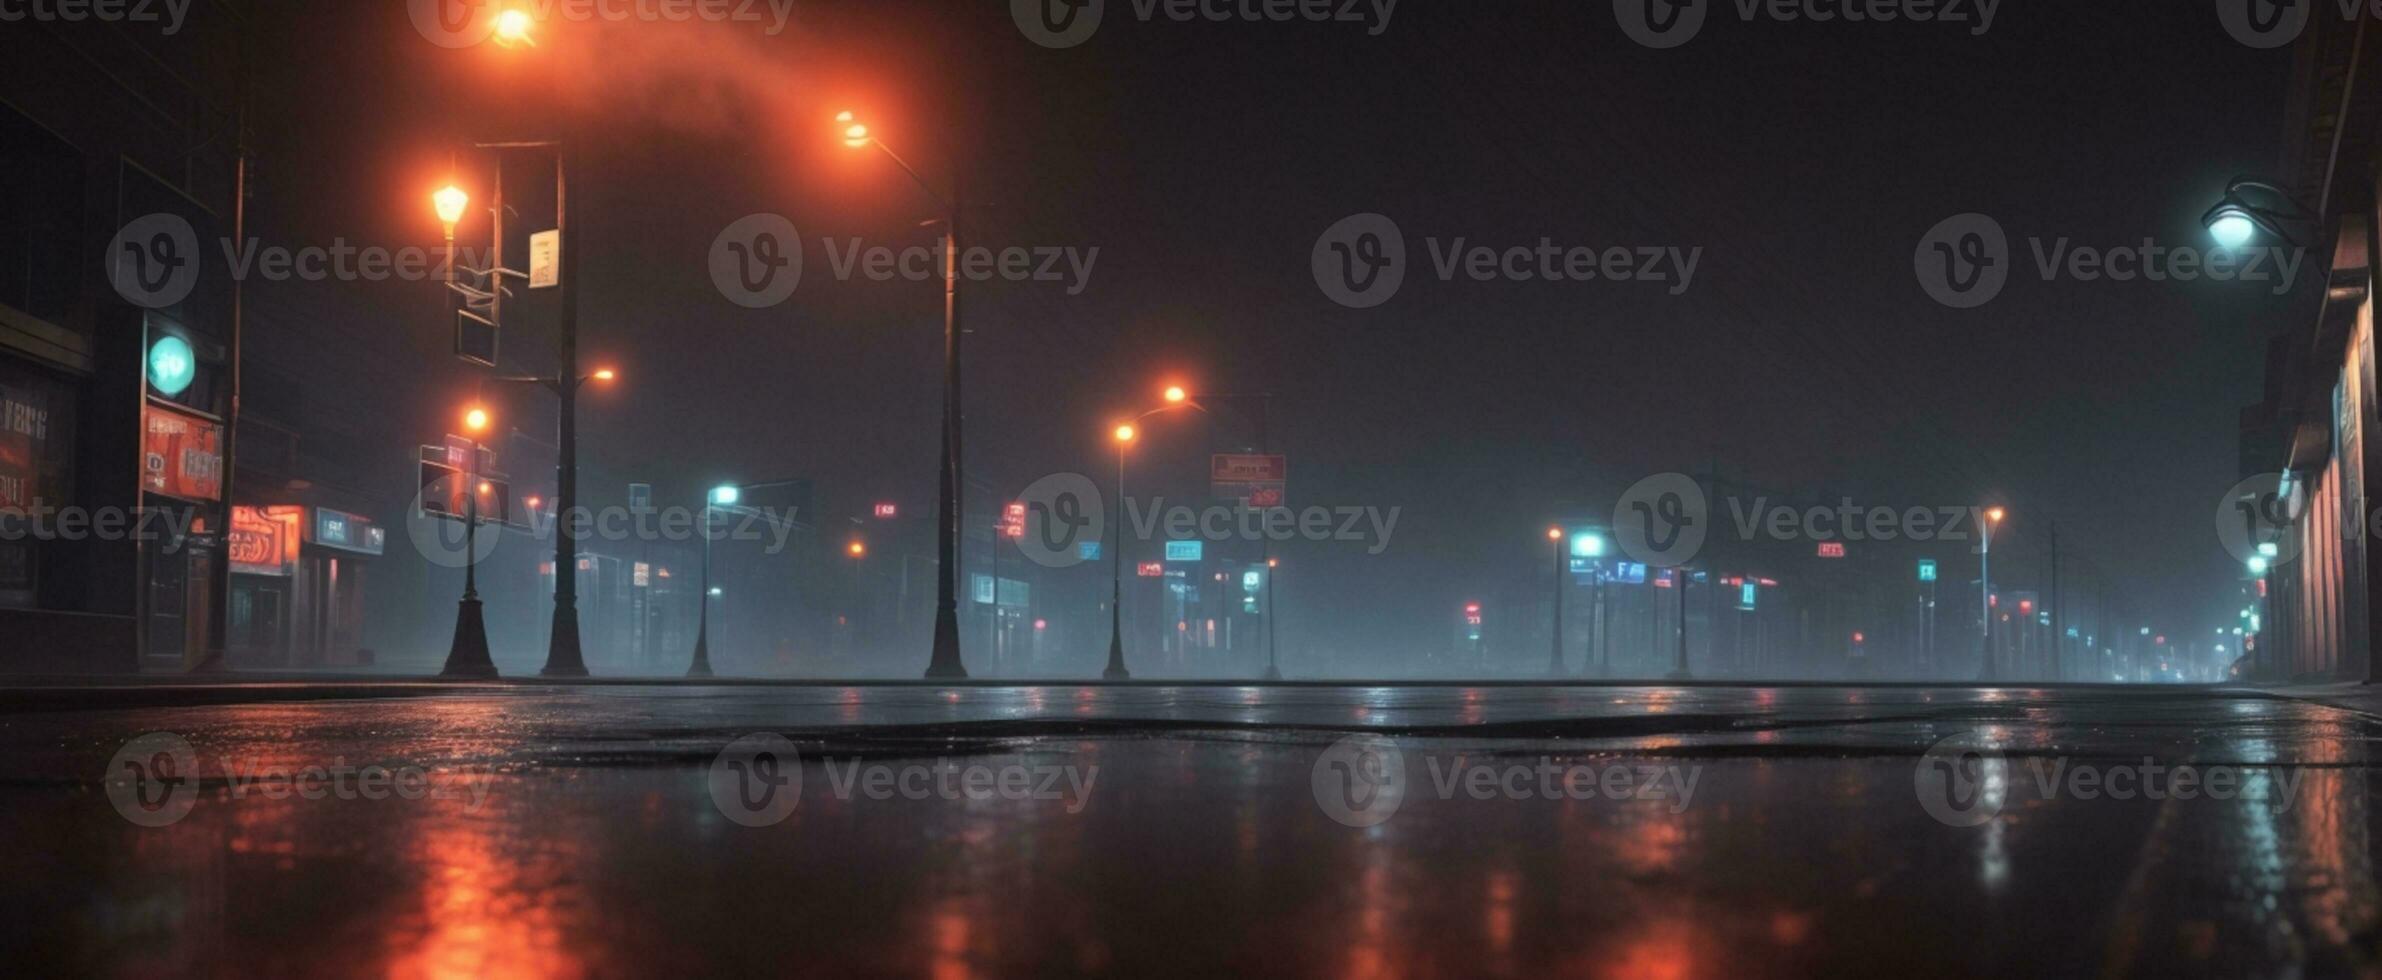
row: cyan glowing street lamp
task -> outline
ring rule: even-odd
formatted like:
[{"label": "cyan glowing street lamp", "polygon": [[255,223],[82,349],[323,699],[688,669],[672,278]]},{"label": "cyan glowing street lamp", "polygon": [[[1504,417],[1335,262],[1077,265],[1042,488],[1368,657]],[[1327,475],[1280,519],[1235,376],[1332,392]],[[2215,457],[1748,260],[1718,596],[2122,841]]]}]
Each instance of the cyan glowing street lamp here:
[{"label": "cyan glowing street lamp", "polygon": [[686,676],[693,678],[708,678],[713,676],[708,654],[708,622],[712,599],[721,593],[711,585],[712,547],[715,508],[736,506],[741,498],[741,489],[734,485],[719,485],[709,492],[703,512],[703,553],[699,599],[700,604],[698,634],[690,667]]}]

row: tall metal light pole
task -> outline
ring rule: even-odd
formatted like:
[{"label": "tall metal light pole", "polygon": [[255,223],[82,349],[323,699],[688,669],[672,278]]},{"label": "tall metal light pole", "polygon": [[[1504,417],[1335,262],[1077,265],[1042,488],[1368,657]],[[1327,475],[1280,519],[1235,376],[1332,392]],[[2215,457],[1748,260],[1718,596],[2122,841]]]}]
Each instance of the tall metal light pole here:
[{"label": "tall metal light pole", "polygon": [[703,553],[699,593],[698,634],[694,649],[692,662],[686,676],[692,678],[708,678],[713,676],[708,653],[708,624],[711,601],[711,573],[715,507],[736,505],[741,497],[741,489],[732,485],[722,485],[711,490],[707,496],[703,512]]},{"label": "tall metal light pole", "polygon": [[1990,548],[1993,532],[2005,515],[2004,508],[1992,507],[1985,512],[1985,522],[1981,530],[1980,565],[1980,579],[1981,597],[1980,616],[1982,624],[1982,663],[1979,680],[1990,681],[1995,679],[1994,651],[1992,645],[1992,594],[1990,586]]},{"label": "tall metal light pole", "polygon": [[468,464],[458,477],[465,481],[466,507],[465,564],[466,576],[464,593],[459,602],[455,631],[441,676],[478,678],[497,677],[485,631],[483,606],[476,589],[476,569],[477,561],[476,534],[480,520],[478,500],[482,492],[478,461],[482,451],[476,439],[489,425],[488,415],[484,409],[474,408],[465,413],[465,427],[473,436]]},{"label": "tall metal light pole", "polygon": [[[1103,680],[1125,680],[1131,678],[1125,664],[1121,638],[1121,530],[1122,520],[1111,520],[1112,596],[1111,607],[1112,633],[1107,664],[1103,672]],[[1125,460],[1127,448],[1137,436],[1137,428],[1130,423],[1117,426],[1114,434],[1117,450],[1117,498],[1120,509],[1125,498]]]},{"label": "tall metal light pole", "polygon": [[1547,532],[1554,558],[1552,636],[1549,675],[1553,677],[1562,677],[1565,673],[1562,637],[1564,597],[1563,580],[1567,570],[1564,530],[1559,527],[1550,527]]},{"label": "tall metal light pole", "polygon": [[855,148],[875,145],[945,210],[945,311],[943,411],[939,468],[937,554],[939,566],[936,615],[930,660],[924,675],[929,678],[963,679],[968,676],[962,658],[956,607],[958,563],[957,544],[962,527],[962,431],[960,345],[961,303],[957,256],[961,247],[961,181],[954,167],[953,193],[947,200],[885,143],[878,139],[848,110],[836,116],[845,145]]}]

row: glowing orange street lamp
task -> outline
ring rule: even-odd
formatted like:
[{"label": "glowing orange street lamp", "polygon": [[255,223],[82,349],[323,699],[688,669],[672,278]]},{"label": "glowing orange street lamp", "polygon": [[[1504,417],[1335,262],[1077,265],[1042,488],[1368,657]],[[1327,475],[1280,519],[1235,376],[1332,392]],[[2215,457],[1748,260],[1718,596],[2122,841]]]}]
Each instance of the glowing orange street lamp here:
[{"label": "glowing orange street lamp", "polygon": [[864,542],[855,540],[848,544],[846,550],[848,555],[853,558],[858,558],[865,557],[867,549]]},{"label": "glowing orange street lamp", "polygon": [[596,371],[591,376],[594,380],[606,382],[610,382],[616,380],[618,374],[612,368],[604,368]]},{"label": "glowing orange street lamp", "polygon": [[446,236],[451,240],[456,226],[466,213],[470,200],[469,194],[454,184],[449,184],[432,193],[432,201],[436,215],[445,227]]},{"label": "glowing orange street lamp", "polygon": [[528,12],[519,8],[508,8],[498,13],[493,26],[493,38],[501,46],[509,48],[524,46],[535,47],[535,40],[533,36],[534,20]]},{"label": "glowing orange street lamp", "polygon": [[1164,390],[1164,400],[1169,403],[1181,403],[1187,399],[1187,392],[1180,386],[1170,386]]},{"label": "glowing orange street lamp", "polygon": [[482,604],[476,589],[477,529],[480,522],[480,498],[493,492],[494,486],[477,472],[481,450],[475,438],[490,427],[491,415],[484,407],[474,406],[464,412],[462,419],[465,429],[475,437],[462,479],[467,479],[464,521],[466,526],[464,565],[466,576],[463,595],[459,603],[456,629],[442,676],[493,677],[497,672],[490,655],[486,637]]},{"label": "glowing orange street lamp", "polygon": [[1555,561],[1550,676],[1562,677],[1565,672],[1562,636],[1564,593],[1564,581],[1568,564],[1564,545],[1565,533],[1561,526],[1551,526],[1547,529],[1546,536],[1551,543]]},{"label": "glowing orange street lamp", "polygon": [[949,198],[942,195],[847,109],[834,117],[843,144],[855,149],[874,145],[905,172],[944,210],[944,266],[945,304],[943,414],[937,507],[937,589],[935,622],[929,663],[925,673],[928,678],[963,678],[967,676],[961,652],[957,612],[960,517],[964,512],[963,419],[960,403],[961,382],[962,294],[957,262],[962,240],[962,195],[956,169]]},{"label": "glowing orange street lamp", "polygon": [[[1989,609],[1993,603],[1990,582],[1990,547],[1994,531],[2005,517],[2006,511],[2001,505],[1984,509],[1984,525],[1981,529],[1980,564],[1980,586],[1984,604],[1981,608]],[[1981,615],[1981,632],[1984,640],[1979,680],[1989,681],[1995,679],[1995,664],[1992,643],[1992,615]]]}]

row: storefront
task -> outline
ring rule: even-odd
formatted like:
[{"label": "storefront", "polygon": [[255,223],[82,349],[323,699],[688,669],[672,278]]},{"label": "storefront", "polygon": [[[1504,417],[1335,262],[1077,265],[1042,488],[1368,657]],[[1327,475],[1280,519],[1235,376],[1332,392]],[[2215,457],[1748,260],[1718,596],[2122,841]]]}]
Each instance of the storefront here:
[{"label": "storefront", "polygon": [[385,551],[386,529],[359,515],[327,508],[289,505],[258,508],[235,506],[231,539],[231,596],[227,643],[234,665],[248,667],[308,667],[369,665],[373,656],[363,645],[366,565]]}]

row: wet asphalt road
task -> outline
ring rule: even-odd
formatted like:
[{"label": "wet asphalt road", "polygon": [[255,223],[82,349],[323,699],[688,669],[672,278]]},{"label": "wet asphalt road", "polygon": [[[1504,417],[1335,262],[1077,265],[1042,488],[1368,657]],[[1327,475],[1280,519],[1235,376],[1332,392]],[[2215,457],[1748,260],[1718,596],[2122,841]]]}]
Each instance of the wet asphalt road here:
[{"label": "wet asphalt road", "polygon": [[2346,708],[2252,692],[1889,688],[1485,688],[493,686],[420,696],[115,708],[51,699],[0,710],[0,880],[13,973],[24,976],[1068,976],[2334,976],[2382,972],[2382,889],[2375,870],[2374,719]]}]

